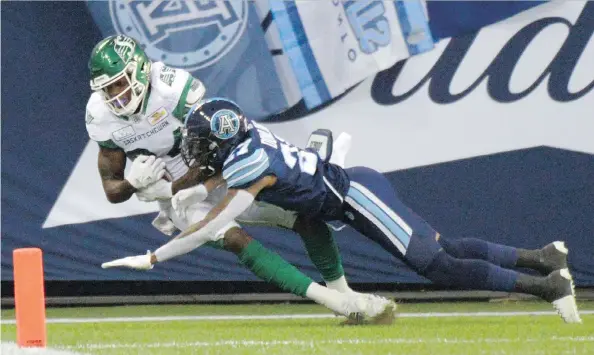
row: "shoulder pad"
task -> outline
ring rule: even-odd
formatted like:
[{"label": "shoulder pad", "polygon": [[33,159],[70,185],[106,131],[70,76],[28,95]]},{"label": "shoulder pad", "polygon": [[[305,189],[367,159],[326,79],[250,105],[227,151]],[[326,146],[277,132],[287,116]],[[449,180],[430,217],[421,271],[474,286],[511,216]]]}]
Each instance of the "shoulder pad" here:
[{"label": "shoulder pad", "polygon": [[101,142],[111,139],[110,132],[108,127],[110,122],[118,119],[107,107],[99,93],[93,93],[90,98],[86,106],[85,121],[86,128],[90,138],[93,140]]},{"label": "shoulder pad", "polygon": [[192,77],[189,89],[186,96],[185,101],[186,106],[190,107],[195,104],[204,97],[205,93],[205,86],[201,81],[197,79]]},{"label": "shoulder pad", "polygon": [[156,62],[152,64],[151,73],[151,83],[153,87],[162,92],[172,95],[177,98],[181,95],[190,74],[186,71],[181,69],[177,69],[167,66],[161,62]]}]

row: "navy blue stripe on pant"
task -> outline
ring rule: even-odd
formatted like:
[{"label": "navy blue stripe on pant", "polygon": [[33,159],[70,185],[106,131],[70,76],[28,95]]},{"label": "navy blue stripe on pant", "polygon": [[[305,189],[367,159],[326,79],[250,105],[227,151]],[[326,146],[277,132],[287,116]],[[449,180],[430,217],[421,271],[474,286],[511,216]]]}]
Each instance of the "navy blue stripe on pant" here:
[{"label": "navy blue stripe on pant", "polygon": [[437,233],[429,224],[409,209],[398,197],[394,188],[382,174],[372,169],[361,167],[346,169],[350,182],[350,186],[344,201],[345,216],[344,221],[367,237],[381,245],[384,249],[405,262],[418,272],[422,272],[436,256],[441,247],[435,238]]}]

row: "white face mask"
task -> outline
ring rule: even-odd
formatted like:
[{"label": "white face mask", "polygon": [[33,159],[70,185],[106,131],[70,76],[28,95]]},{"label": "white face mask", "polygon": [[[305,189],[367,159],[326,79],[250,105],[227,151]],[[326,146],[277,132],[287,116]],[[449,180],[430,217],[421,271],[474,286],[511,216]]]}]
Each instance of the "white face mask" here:
[{"label": "white face mask", "polygon": [[[110,110],[117,116],[128,116],[134,114],[143,100],[145,96],[147,89],[143,84],[135,80],[130,80],[130,75],[135,75],[136,67],[136,63],[130,63],[124,71],[107,82],[100,86],[100,90],[105,102]],[[111,85],[123,79],[124,77],[127,84],[124,90],[123,90],[113,97],[109,95],[107,88]]]}]

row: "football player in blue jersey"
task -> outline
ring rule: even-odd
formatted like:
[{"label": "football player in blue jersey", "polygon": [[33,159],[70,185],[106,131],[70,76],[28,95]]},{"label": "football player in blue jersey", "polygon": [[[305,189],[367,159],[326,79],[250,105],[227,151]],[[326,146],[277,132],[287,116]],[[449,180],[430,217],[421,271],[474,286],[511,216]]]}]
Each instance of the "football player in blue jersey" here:
[{"label": "football player in blue jersey", "polygon": [[[477,239],[446,239],[407,207],[399,198],[394,188],[381,173],[366,167],[345,169],[321,159],[315,152],[301,149],[272,134],[267,128],[248,119],[237,105],[230,100],[216,98],[201,101],[192,108],[186,117],[182,148],[185,161],[190,166],[199,166],[227,185],[228,192],[225,198],[209,212],[204,220],[191,226],[176,238],[151,254],[151,263],[161,262],[194,249],[197,241],[211,234],[242,213],[256,200],[268,202],[289,210],[297,211],[303,218],[311,220],[342,221],[380,245],[394,256],[402,260],[418,273],[439,285],[469,289],[528,293],[551,302],[565,321],[571,323],[581,322],[577,308],[572,278],[567,267],[567,250],[562,242],[555,242],[536,250],[527,250],[491,243]],[[540,272],[544,276],[534,276],[513,270],[520,267],[531,268]]]}]

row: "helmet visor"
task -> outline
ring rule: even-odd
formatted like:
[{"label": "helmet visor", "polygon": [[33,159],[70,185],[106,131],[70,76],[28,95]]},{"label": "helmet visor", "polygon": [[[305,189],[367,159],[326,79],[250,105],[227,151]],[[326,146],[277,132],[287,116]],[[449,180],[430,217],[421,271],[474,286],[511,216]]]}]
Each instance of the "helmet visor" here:
[{"label": "helmet visor", "polygon": [[210,170],[215,170],[212,166],[212,160],[217,150],[217,145],[216,143],[204,138],[200,138],[193,135],[188,136],[184,135],[182,136],[181,151],[182,158],[186,165],[191,168],[198,166],[202,168],[207,168]]}]

